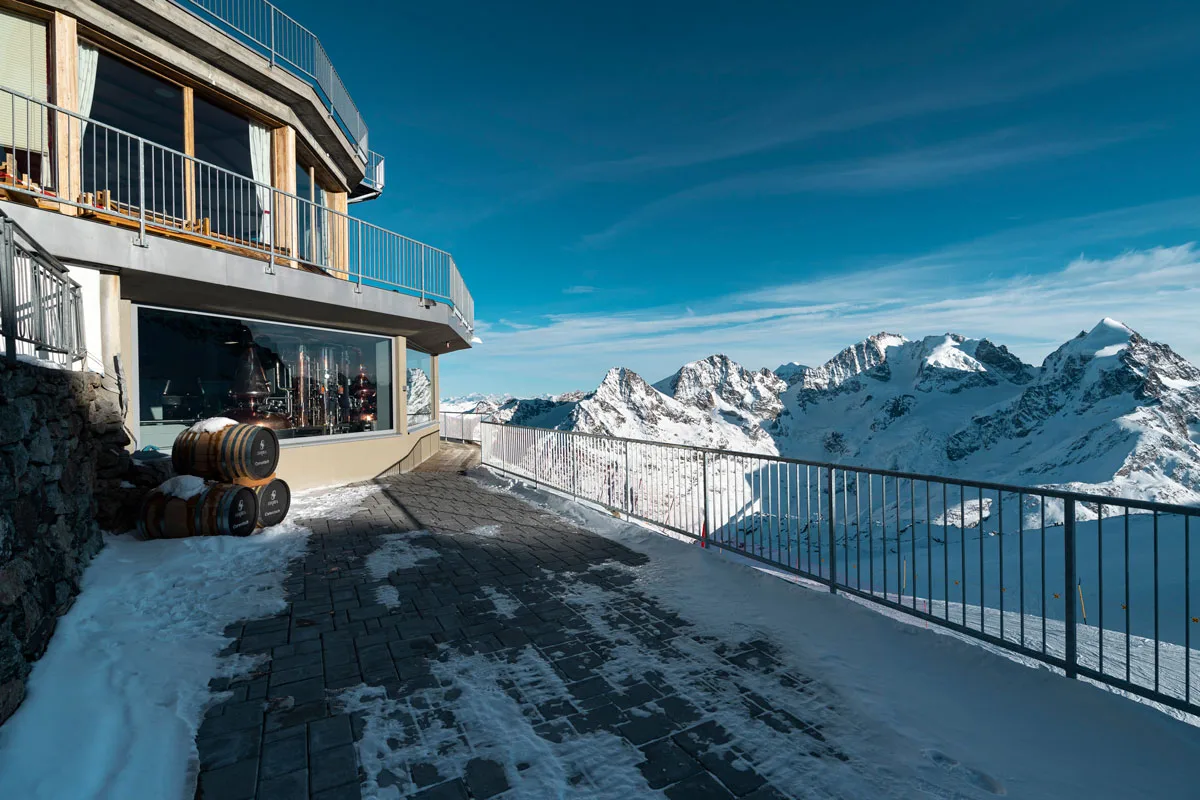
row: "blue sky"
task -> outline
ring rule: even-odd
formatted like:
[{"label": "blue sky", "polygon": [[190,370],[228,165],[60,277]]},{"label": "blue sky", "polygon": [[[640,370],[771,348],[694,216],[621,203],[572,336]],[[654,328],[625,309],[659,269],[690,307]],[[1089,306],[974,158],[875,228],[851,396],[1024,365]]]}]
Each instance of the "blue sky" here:
[{"label": "blue sky", "polygon": [[822,362],[844,346],[883,329],[914,337],[951,331],[997,340],[1033,363],[1078,331],[1110,315],[1200,361],[1200,250],[1192,248],[1200,221],[1200,47],[1200,3],[936,3],[624,3],[355,2],[352,13],[329,15],[325,2],[286,0],[280,4],[320,36],[370,126],[372,148],[386,155],[388,186],[382,199],[356,207],[355,214],[453,252],[475,298],[482,346],[442,360],[442,393],[507,392],[523,395],[594,387],[609,367],[621,364],[657,381],[685,362],[722,351],[750,367]]}]

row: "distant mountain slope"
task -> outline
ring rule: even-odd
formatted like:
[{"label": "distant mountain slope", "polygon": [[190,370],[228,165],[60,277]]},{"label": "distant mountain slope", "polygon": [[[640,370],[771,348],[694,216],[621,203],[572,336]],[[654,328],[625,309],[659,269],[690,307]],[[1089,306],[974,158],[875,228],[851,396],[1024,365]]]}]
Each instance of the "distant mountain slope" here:
[{"label": "distant mountain slope", "polygon": [[1150,342],[1118,321],[1106,319],[1062,345],[1039,366],[1024,363],[1002,345],[949,333],[910,341],[894,333],[879,333],[851,346],[816,368],[787,363],[775,371],[747,369],[722,354],[690,363],[653,386],[628,369],[611,369],[596,391],[548,399],[508,400],[496,413],[512,423],[868,466],[1029,485],[1052,485],[1099,493],[1182,503],[1200,503],[1200,370],[1163,344]]}]

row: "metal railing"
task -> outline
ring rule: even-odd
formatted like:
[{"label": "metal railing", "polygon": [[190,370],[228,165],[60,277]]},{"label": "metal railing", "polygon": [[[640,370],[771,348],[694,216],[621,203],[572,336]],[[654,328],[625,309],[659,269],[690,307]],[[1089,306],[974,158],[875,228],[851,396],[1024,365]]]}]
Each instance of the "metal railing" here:
[{"label": "metal railing", "polygon": [[383,156],[373,151],[368,151],[367,153],[365,174],[362,183],[377,193],[383,191],[385,184],[385,160]]},{"label": "metal railing", "polygon": [[369,152],[367,127],[320,41],[313,33],[266,0],[172,0],[179,6],[267,58],[272,66],[279,65],[312,85],[347,135],[356,143],[360,157],[366,159]]},{"label": "metal railing", "polygon": [[280,264],[318,270],[334,277],[448,304],[469,332],[474,328],[473,301],[451,254],[317,203],[31,97],[0,88],[0,104],[10,104],[13,130],[0,131],[0,142],[21,142],[23,148],[0,147],[0,165],[7,158],[17,174],[0,177],[0,189],[21,194],[43,207],[80,209],[84,215],[137,227],[136,243],[146,245],[148,233],[163,233],[224,245],[267,262],[268,272]]},{"label": "metal railing", "polygon": [[1020,486],[498,424],[482,424],[482,464],[668,530],[842,592],[921,619],[1081,677],[1182,711],[1196,713],[1200,704],[1190,633],[1200,622],[1191,591],[1192,538],[1200,508]]},{"label": "metal railing", "polygon": [[31,355],[45,360],[57,356],[73,362],[86,356],[81,286],[69,276],[66,268],[34,240],[9,216],[0,209],[0,335],[3,339],[5,358],[11,366],[19,355]]},{"label": "metal railing", "polygon": [[492,416],[473,412],[460,412],[440,411],[440,430],[441,438],[465,442],[482,443],[482,424]]}]

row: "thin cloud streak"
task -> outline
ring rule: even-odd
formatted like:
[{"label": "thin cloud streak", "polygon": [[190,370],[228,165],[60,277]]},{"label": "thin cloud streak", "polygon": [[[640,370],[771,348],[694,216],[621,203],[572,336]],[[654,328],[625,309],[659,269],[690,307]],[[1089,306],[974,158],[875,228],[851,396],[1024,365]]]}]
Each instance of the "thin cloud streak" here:
[{"label": "thin cloud streak", "polygon": [[[1200,303],[1200,249],[1191,243],[1130,252],[1110,259],[1076,259],[1055,271],[1035,276],[1018,275],[979,282],[946,283],[947,270],[941,265],[878,269],[794,285],[789,292],[816,299],[812,303],[687,313],[683,308],[663,308],[617,314],[559,315],[528,331],[493,333],[486,346],[487,358],[503,370],[519,360],[576,374],[585,366],[600,376],[607,367],[624,365],[646,372],[652,380],[668,373],[684,360],[723,351],[752,368],[790,361],[821,363],[842,348],[882,329],[914,337],[953,332],[1006,344],[1025,360],[1036,363],[1057,345],[1106,316],[1116,317],[1153,339],[1164,340],[1187,357],[1200,361],[1200,331],[1194,326],[1194,310]],[[714,310],[763,302],[762,292],[731,296],[711,305]]]},{"label": "thin cloud streak", "polygon": [[598,248],[654,220],[701,202],[825,192],[860,193],[903,191],[943,184],[978,174],[1037,161],[1074,156],[1128,140],[1141,132],[1135,131],[1083,139],[1033,140],[1015,130],[1005,130],[978,137],[890,154],[808,167],[757,171],[703,184],[665,197],[646,205],[601,231],[582,237],[580,245],[585,248]]}]

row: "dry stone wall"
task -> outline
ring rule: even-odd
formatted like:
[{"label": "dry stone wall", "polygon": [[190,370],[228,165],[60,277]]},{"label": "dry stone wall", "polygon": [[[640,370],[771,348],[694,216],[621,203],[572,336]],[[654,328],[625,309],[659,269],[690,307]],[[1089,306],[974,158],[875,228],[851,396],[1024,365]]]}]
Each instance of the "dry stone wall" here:
[{"label": "dry stone wall", "polygon": [[68,371],[22,362],[9,367],[0,356],[0,724],[21,704],[31,663],[43,654],[59,617],[69,609],[79,591],[81,572],[103,544],[101,520],[110,528],[131,502],[137,488],[129,481],[131,462],[116,383],[93,373]]}]

